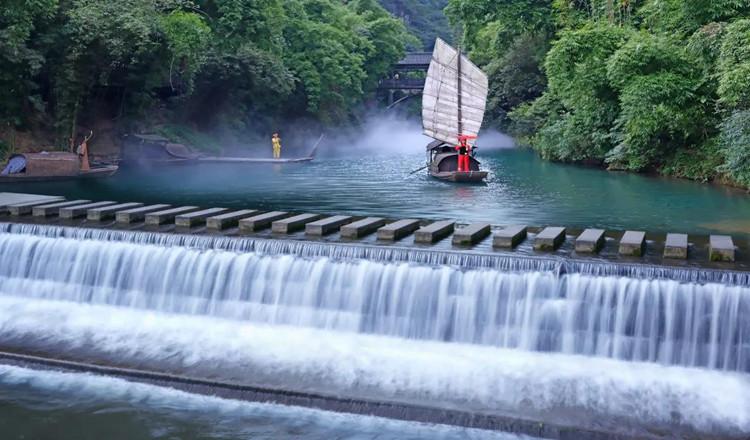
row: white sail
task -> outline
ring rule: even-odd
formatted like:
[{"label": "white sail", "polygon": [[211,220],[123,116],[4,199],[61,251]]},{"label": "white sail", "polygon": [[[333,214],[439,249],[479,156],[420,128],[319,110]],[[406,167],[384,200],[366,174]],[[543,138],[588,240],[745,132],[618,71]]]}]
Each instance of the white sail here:
[{"label": "white sail", "polygon": [[[438,37],[423,89],[422,111],[423,129],[424,134],[438,140],[451,144],[456,144],[458,135],[476,136],[480,130],[485,110],[488,87],[487,75],[463,55]],[[459,67],[461,72],[460,79],[460,97],[459,94]]]}]

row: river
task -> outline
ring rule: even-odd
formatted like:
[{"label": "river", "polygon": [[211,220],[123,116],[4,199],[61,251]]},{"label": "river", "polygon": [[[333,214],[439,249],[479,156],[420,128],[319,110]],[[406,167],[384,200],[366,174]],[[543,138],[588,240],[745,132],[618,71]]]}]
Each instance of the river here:
[{"label": "river", "polygon": [[321,156],[311,163],[298,165],[208,165],[138,168],[123,168],[113,177],[103,181],[38,183],[2,185],[4,191],[27,192],[96,200],[130,201],[270,210],[307,211],[326,214],[342,214],[490,222],[494,224],[526,224],[530,226],[562,225],[571,228],[595,227],[611,230],[635,229],[656,233],[673,232],[697,234],[716,233],[750,235],[750,198],[744,191],[723,186],[544,162],[530,149],[508,148],[504,149],[481,149],[477,157],[491,173],[485,185],[460,185],[439,181],[427,176],[425,171],[409,174],[426,163],[426,157],[419,152],[384,154],[353,152],[333,155],[322,150]]},{"label": "river", "polygon": [[[368,259],[343,253],[332,243],[299,243],[299,252],[273,250],[273,239],[249,249],[225,247],[211,237],[184,238],[152,232],[67,230],[54,225],[1,225],[0,247],[0,348],[101,363],[169,370],[276,387],[489,412],[638,435],[651,429],[745,437],[750,431],[750,345],[750,291],[744,276],[730,282],[697,269],[673,270],[673,277],[651,278],[645,265],[627,273],[560,269],[561,260],[527,262],[514,256],[486,256],[490,262],[482,265],[463,254],[450,256],[475,263],[435,264],[420,259],[421,248],[407,251],[414,259]],[[491,174],[485,185],[450,185],[411,171],[425,164],[420,153],[324,152],[311,164],[247,166],[198,165],[158,168],[124,168],[112,178],[100,181],[5,185],[0,189],[89,199],[473,221],[693,233],[719,232],[749,235],[750,199],[744,192],[721,186],[547,163],[527,149],[483,149],[478,157]],[[0,431],[3,439],[321,439],[522,439],[507,434],[208,397],[105,377],[0,365]]]}]

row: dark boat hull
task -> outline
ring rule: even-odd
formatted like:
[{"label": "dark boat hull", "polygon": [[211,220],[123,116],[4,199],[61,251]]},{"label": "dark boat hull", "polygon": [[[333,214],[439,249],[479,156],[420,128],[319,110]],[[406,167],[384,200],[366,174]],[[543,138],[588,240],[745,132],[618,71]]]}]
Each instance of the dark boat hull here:
[{"label": "dark boat hull", "polygon": [[488,173],[487,171],[474,171],[464,172],[452,171],[436,172],[430,171],[429,174],[433,177],[443,180],[460,183],[475,183],[482,182],[487,177]]},{"label": "dark boat hull", "polygon": [[225,157],[203,157],[198,159],[199,162],[204,163],[225,163],[248,164],[259,164],[272,163],[276,164],[289,163],[304,163],[312,161],[315,157],[310,157],[286,159],[260,158]]},{"label": "dark boat hull", "polygon": [[458,153],[451,147],[444,144],[439,144],[438,147],[441,151],[431,156],[431,160],[428,172],[432,177],[446,181],[461,183],[481,183],[487,176],[489,172],[480,170],[480,162],[472,156],[469,157],[469,171],[457,171],[458,167]]},{"label": "dark boat hull", "polygon": [[106,166],[104,167],[96,168],[89,170],[80,170],[75,174],[67,175],[27,176],[22,173],[5,175],[0,175],[0,182],[6,183],[27,182],[38,182],[51,181],[70,180],[81,179],[104,178],[112,176],[118,170],[118,166]]}]

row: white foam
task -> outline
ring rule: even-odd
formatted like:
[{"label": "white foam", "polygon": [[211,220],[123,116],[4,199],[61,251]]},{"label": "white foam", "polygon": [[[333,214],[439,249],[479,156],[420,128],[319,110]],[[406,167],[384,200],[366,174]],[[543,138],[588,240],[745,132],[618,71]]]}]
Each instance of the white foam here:
[{"label": "white foam", "polygon": [[[44,299],[149,309],[165,313],[203,315],[277,325],[293,325],[333,330],[497,346],[544,352],[556,352],[750,372],[750,320],[744,319],[750,311],[750,289],[746,287],[622,277],[569,274],[561,276],[551,270],[527,270],[461,269],[446,264],[436,266],[357,259],[305,258],[289,255],[270,255],[191,248],[189,243],[175,246],[0,234],[0,294],[23,294]],[[171,236],[138,232],[146,242]]]},{"label": "white foam", "polygon": [[82,350],[109,359],[117,359],[125,363],[145,363],[189,372],[206,371],[251,381],[272,379],[304,389],[318,389],[338,394],[366,394],[372,398],[410,400],[486,411],[523,410],[528,414],[578,411],[582,418],[617,418],[637,425],[681,423],[704,431],[732,430],[750,434],[750,378],[746,375],[708,370],[557,354],[527,352],[483,346],[444,343],[327,331],[319,329],[263,325],[206,317],[165,314],[149,311],[12,297],[0,297],[0,337],[7,341],[43,344],[46,349],[66,353]]},{"label": "white foam", "polygon": [[444,438],[514,440],[532,439],[529,437],[439,425],[399,421],[369,416],[363,416],[265,403],[246,402],[188,393],[182,391],[86,373],[66,373],[55,371],[42,371],[0,364],[0,384],[8,396],[13,392],[11,388],[21,387],[63,397],[74,397],[73,402],[80,401],[110,403],[123,403],[140,408],[149,408],[155,410],[167,410],[185,417],[185,412],[198,413],[193,416],[204,418],[213,414],[225,422],[229,419],[245,419],[249,417],[260,417],[270,419],[271,423],[302,425],[310,425],[330,431],[353,430],[360,434],[377,434],[379,438],[387,438],[415,436],[426,438]]}]

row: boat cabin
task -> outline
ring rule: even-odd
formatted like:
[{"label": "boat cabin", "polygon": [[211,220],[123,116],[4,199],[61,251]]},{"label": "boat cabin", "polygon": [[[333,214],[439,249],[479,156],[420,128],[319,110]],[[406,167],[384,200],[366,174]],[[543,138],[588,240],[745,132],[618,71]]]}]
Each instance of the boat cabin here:
[{"label": "boat cabin", "polygon": [[8,163],[1,173],[9,176],[17,174],[31,177],[34,176],[44,177],[55,176],[74,176],[78,174],[79,168],[79,160],[76,154],[67,152],[45,152],[41,153],[36,153],[16,154],[10,157]]},{"label": "boat cabin", "polygon": [[[427,150],[429,154],[430,172],[434,175],[435,173],[456,172],[458,169],[458,153],[454,146],[438,140],[435,140],[427,145]],[[470,155],[469,160],[470,171],[480,171],[480,162]]]}]

